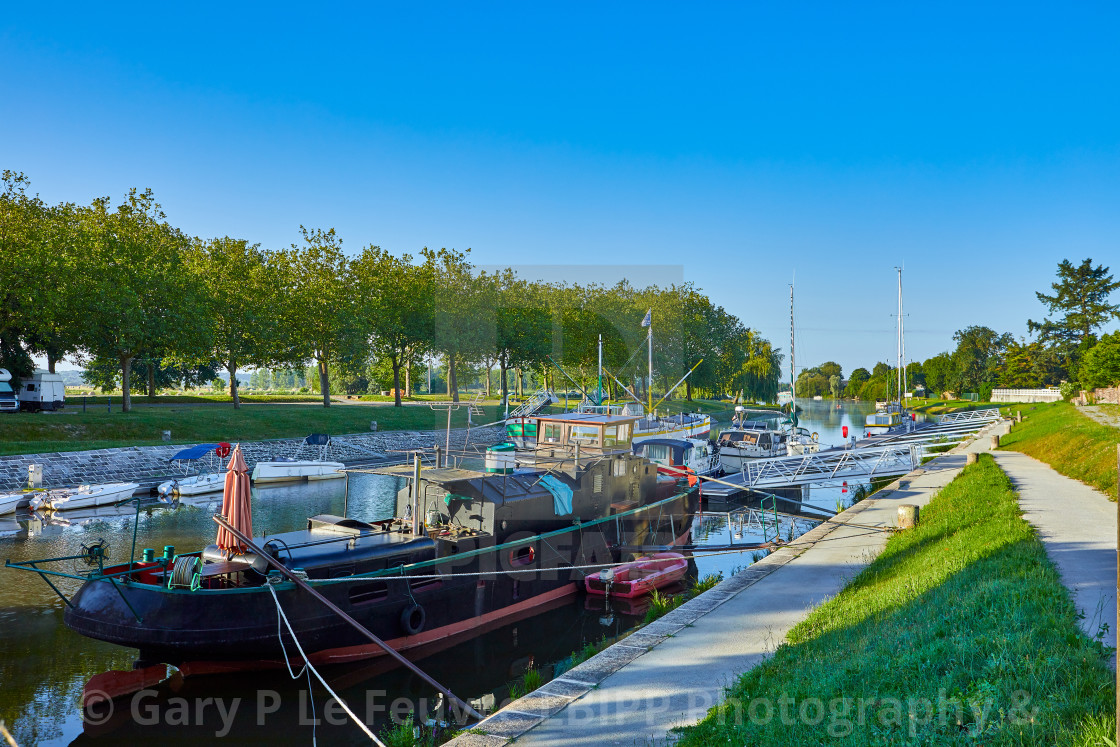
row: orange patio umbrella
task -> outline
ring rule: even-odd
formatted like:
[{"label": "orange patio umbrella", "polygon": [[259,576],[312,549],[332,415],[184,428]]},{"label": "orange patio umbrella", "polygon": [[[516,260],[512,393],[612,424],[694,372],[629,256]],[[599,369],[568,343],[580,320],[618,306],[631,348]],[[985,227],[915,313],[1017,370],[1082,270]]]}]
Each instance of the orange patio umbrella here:
[{"label": "orange patio umbrella", "polygon": [[[238,444],[233,450],[227,466],[228,470],[225,480],[221,513],[234,527],[249,537],[253,536],[252,524],[250,479],[248,473],[248,468]],[[236,554],[243,553],[248,550],[225,528],[219,526],[216,545],[231,557]]]}]

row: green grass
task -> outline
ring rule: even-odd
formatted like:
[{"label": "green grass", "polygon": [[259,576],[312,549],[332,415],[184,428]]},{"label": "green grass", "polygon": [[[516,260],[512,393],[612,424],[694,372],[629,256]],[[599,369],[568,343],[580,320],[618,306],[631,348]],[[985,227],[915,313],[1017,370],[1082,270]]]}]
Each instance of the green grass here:
[{"label": "green grass", "polygon": [[1115,703],[1114,677],[1105,647],[1081,634],[1075,608],[1032,528],[1022,519],[1011,483],[987,454],[967,468],[924,509],[919,527],[893,535],[882,554],[837,595],[792,629],[772,658],[744,674],[728,690],[725,700],[699,724],[682,730],[681,746],[728,744],[789,745],[1005,745],[1093,744],[1094,734],[1107,729]]},{"label": "green grass", "polygon": [[[313,432],[323,432],[335,435],[369,431],[371,420],[377,420],[379,430],[429,430],[446,428],[447,415],[420,406],[396,407],[288,405],[252,405],[238,410],[222,407],[188,405],[180,407],[138,408],[129,413],[100,409],[83,412],[71,408],[59,414],[0,414],[0,454],[36,453],[160,444],[162,430],[170,430],[173,443],[253,441],[276,438],[301,437]],[[491,423],[500,417],[497,406],[483,407],[483,415],[473,417],[475,425]],[[466,407],[452,414],[452,427],[466,427]]]},{"label": "green grass", "polygon": [[914,398],[907,401],[907,407],[912,411],[930,414],[943,414],[953,412],[986,409],[997,406],[990,402],[975,402],[968,400],[944,400],[930,398],[926,399]]},{"label": "green grass", "polygon": [[1064,401],[1050,404],[1028,405],[1013,405],[1009,410],[1023,410],[1024,423],[1014,425],[1010,434],[1001,438],[1001,448],[1022,452],[1048,464],[1062,474],[1097,488],[1115,501],[1117,492],[1117,445],[1120,441],[1120,430],[1096,422],[1076,410],[1074,406]]}]

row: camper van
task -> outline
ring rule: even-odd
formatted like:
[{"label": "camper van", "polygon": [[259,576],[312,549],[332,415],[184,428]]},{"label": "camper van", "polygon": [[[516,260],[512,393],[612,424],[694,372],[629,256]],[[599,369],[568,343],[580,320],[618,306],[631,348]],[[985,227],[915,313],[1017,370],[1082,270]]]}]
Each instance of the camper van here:
[{"label": "camper van", "polygon": [[51,373],[41,370],[36,370],[32,376],[21,381],[18,396],[20,409],[31,412],[59,410],[64,406],[65,388],[61,375]]},{"label": "camper van", "polygon": [[11,385],[12,376],[7,369],[0,368],[0,412],[18,412],[20,408],[19,402],[15,393]]}]

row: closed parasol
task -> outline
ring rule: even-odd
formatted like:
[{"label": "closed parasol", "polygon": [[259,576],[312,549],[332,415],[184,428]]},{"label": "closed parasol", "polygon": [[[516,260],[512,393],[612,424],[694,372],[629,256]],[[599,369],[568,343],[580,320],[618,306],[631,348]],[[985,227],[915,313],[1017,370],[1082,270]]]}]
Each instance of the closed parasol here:
[{"label": "closed parasol", "polygon": [[[251,492],[248,468],[238,443],[233,450],[227,466],[228,470],[225,480],[221,513],[231,524],[246,536],[252,537]],[[227,529],[219,526],[216,545],[231,556],[246,552],[247,548]]]}]

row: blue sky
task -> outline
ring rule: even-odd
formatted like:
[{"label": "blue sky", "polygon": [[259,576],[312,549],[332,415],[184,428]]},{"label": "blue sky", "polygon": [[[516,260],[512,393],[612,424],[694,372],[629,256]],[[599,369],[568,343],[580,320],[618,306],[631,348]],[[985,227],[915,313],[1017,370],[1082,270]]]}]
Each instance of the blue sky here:
[{"label": "blue sky", "polygon": [[296,241],[298,225],[336,227],[351,251],[372,243],[400,253],[426,246],[470,247],[478,264],[614,266],[669,265],[784,349],[788,347],[788,284],[796,274],[799,364],[838,360],[846,370],[894,357],[895,265],[905,265],[908,357],[920,360],[951,347],[953,330],[979,323],[1019,335],[1045,312],[1033,292],[1047,289],[1059,260],[1092,257],[1120,272],[1120,143],[1116,4],[930,5],[774,4],[432,4],[334,6],[193,4],[169,11],[156,5],[8,7],[0,20],[0,167],[24,171],[44,199],[85,202],[135,186],[153,188],[173,223],[198,236],[240,236],[276,249]]}]

